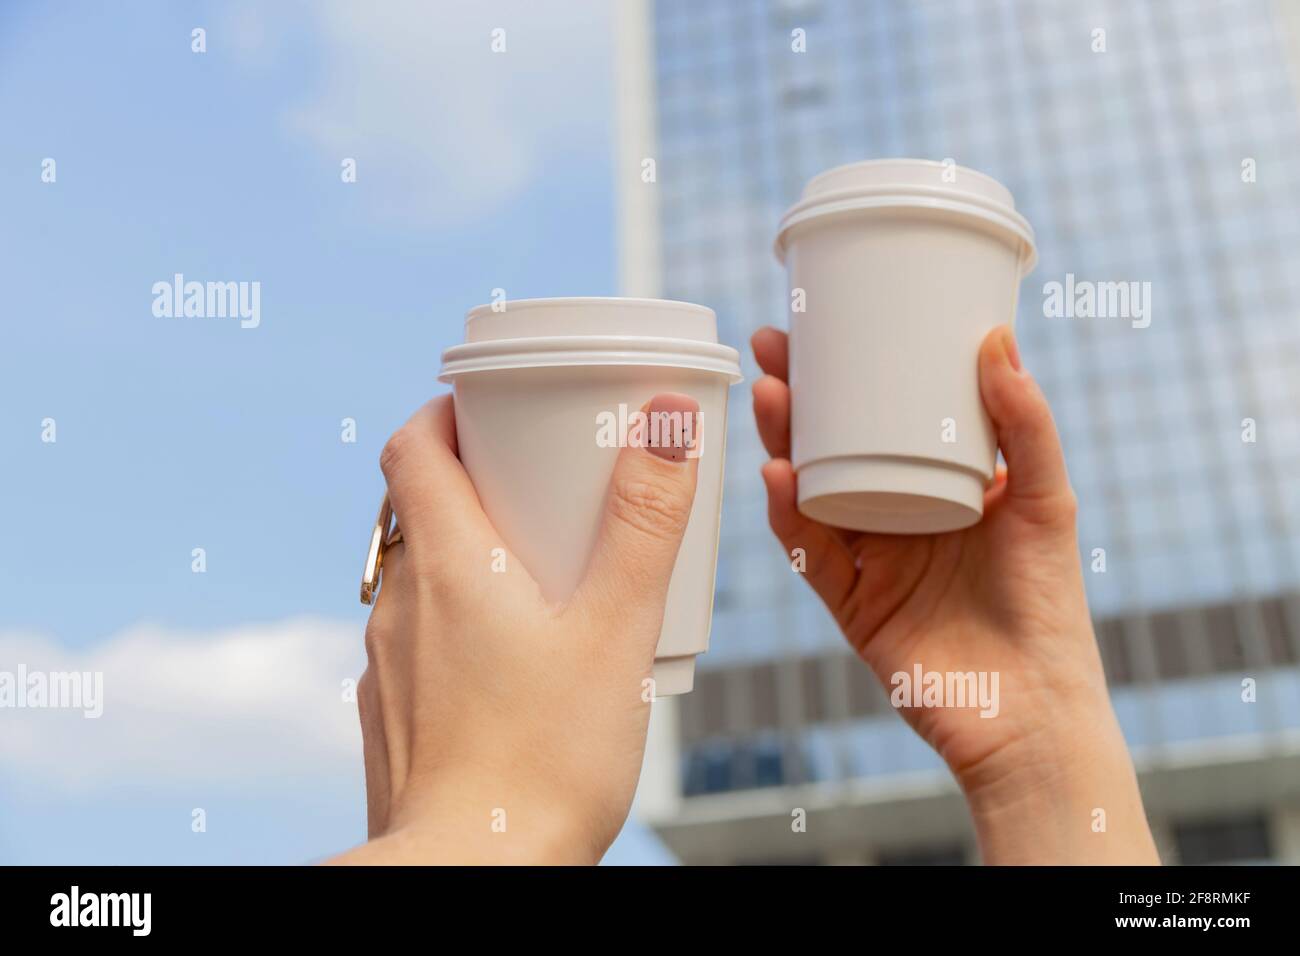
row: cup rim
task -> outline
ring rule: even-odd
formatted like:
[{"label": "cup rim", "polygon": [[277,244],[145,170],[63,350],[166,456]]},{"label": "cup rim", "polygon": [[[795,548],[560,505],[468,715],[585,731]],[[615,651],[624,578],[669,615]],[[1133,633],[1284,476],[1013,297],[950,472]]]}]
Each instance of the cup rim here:
[{"label": "cup rim", "polygon": [[442,352],[442,368],[438,377],[439,382],[452,383],[457,376],[479,372],[556,367],[613,366],[670,367],[723,375],[731,385],[742,381],[738,350],[720,343],[688,339],[652,336],[588,335],[565,335],[488,340],[451,346]]},{"label": "cup rim", "polygon": [[[871,159],[854,161],[837,165],[816,174],[806,183],[800,201],[814,197],[813,188],[820,182],[851,168],[875,167],[891,165],[909,165],[934,169],[946,166],[943,161],[926,158],[892,157],[879,157]],[[989,174],[954,162],[952,167],[964,174],[983,181],[995,187],[1000,196],[1006,196],[1005,203],[1014,209],[1014,196],[1002,182]],[[976,195],[959,189],[965,195]]]},{"label": "cup rim", "polygon": [[[604,307],[669,308],[680,311],[697,313],[717,317],[714,309],[700,304],[679,300],[645,297],[594,296],[562,296],[558,297],[537,297],[506,300],[506,311],[512,311],[548,307],[566,307],[571,308]],[[497,314],[492,303],[483,303],[470,308],[465,315],[466,322],[486,313]]]},{"label": "cup rim", "polygon": [[798,202],[789,208],[781,219],[773,248],[778,261],[784,264],[787,247],[786,236],[796,226],[828,216],[880,208],[893,208],[942,211],[979,219],[998,227],[1018,239],[1021,247],[1019,255],[1021,277],[1028,275],[1037,263],[1036,241],[1032,225],[1014,208],[974,194],[932,186],[891,184],[871,187],[852,187],[818,194]]},{"label": "cup rim", "polygon": [[1020,277],[1028,275],[1037,263],[1036,239],[1032,226],[1015,205],[1015,197],[1005,185],[989,174],[953,163],[951,167],[960,173],[958,180],[973,179],[992,187],[990,195],[953,184],[897,181],[889,181],[890,176],[880,177],[886,181],[849,184],[832,189],[818,188],[821,184],[848,170],[887,167],[906,167],[935,170],[947,168],[947,163],[938,160],[902,157],[880,157],[841,164],[822,171],[808,180],[800,196],[781,216],[773,247],[777,260],[785,264],[788,234],[794,227],[821,217],[887,207],[922,209],[978,218],[1019,239]]}]

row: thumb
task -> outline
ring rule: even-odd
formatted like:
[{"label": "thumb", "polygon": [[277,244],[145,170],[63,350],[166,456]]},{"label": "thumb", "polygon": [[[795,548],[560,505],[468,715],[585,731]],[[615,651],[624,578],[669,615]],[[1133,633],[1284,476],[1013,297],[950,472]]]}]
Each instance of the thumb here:
[{"label": "thumb", "polygon": [[1002,326],[989,333],[982,345],[979,358],[979,376],[983,401],[995,427],[998,444],[1007,462],[1007,496],[1024,502],[1063,503],[1074,501],[1055,424],[1045,397],[1038,385],[1022,367],[1014,335],[1010,327]]},{"label": "thumb", "polygon": [[632,421],[626,447],[621,449],[607,493],[603,522],[586,575],[575,596],[576,602],[599,615],[650,617],[660,623],[673,569],[694,501],[698,455],[701,450],[699,405],[691,396],[666,392],[654,397]]}]

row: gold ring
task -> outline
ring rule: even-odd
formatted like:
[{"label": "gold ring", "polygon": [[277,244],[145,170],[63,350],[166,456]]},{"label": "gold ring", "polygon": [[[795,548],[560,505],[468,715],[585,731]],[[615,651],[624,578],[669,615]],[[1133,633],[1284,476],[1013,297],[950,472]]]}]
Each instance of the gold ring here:
[{"label": "gold ring", "polygon": [[360,589],[360,601],[367,606],[373,604],[379,589],[384,555],[388,547],[401,541],[402,535],[401,529],[395,525],[389,495],[385,492],[372,533]]}]

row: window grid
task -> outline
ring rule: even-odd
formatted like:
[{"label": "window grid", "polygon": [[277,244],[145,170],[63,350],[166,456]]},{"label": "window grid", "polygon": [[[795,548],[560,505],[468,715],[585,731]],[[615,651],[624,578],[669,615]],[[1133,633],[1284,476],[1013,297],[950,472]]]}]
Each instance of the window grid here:
[{"label": "window grid", "polygon": [[[1300,460],[1300,220],[1300,177],[1287,161],[1300,150],[1295,101],[1269,1],[1186,0],[1177,4],[1019,0],[945,2],[701,3],[660,0],[655,7],[665,295],[715,306],[724,338],[741,347],[761,324],[785,325],[786,281],[769,248],[778,217],[812,175],[838,163],[891,154],[949,158],[992,174],[1008,186],[1038,233],[1041,265],[1022,286],[1018,326],[1023,351],[1057,412],[1081,508],[1080,545],[1086,568],[1094,546],[1107,549],[1108,572],[1087,575],[1091,605],[1100,620],[1138,618],[1106,641],[1139,683],[1166,680],[1151,652],[1145,615],[1168,609],[1255,599],[1296,590],[1300,491],[1292,480]],[[835,626],[768,534],[758,466],[764,458],[741,391],[730,424],[718,611],[705,670],[840,646]],[[1041,286],[1068,273],[1079,279],[1151,282],[1154,313],[1151,328],[1133,329],[1126,320],[1045,319]],[[1205,661],[1215,634],[1192,616],[1181,634],[1188,660]],[[1266,663],[1276,659],[1246,614],[1247,636]],[[1261,437],[1252,445],[1241,441],[1242,418],[1255,418]],[[790,51],[790,29],[806,29],[808,53]],[[1091,30],[1106,28],[1108,51],[1092,53]],[[1257,160],[1257,182],[1240,180],[1245,156]],[[759,373],[746,354],[746,378]]]}]

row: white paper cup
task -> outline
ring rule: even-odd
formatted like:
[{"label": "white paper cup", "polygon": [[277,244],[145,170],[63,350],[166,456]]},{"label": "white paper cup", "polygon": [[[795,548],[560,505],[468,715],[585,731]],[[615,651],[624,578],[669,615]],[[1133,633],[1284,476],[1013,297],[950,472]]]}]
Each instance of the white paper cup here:
[{"label": "white paper cup", "polygon": [[740,378],[737,350],[718,344],[714,311],[699,305],[646,299],[566,298],[508,301],[501,312],[482,305],[467,313],[466,343],[445,350],[440,381],[453,384],[459,453],[487,514],[513,554],[534,577],[548,600],[567,600],[582,579],[602,522],[607,490],[620,447],[598,442],[603,415],[630,417],[658,392],[678,392],[695,398],[701,409],[697,493],[671,581],[653,672],[657,697],[689,692],[693,685],[696,656],[708,649],[720,519],[728,391]]},{"label": "white paper cup", "polygon": [[[977,360],[980,343],[993,327],[1014,321],[1019,281],[1036,263],[1033,233],[1007,189],[989,177],[963,167],[922,160],[879,160],[838,167],[815,177],[781,221],[775,252],[788,269],[791,293],[790,380],[792,395],[792,463],[798,474],[798,509],[811,518],[853,530],[898,533],[934,533],[971,526],[982,517],[983,495],[995,472],[996,440],[979,392]],[[797,311],[799,289],[805,311]]]}]

